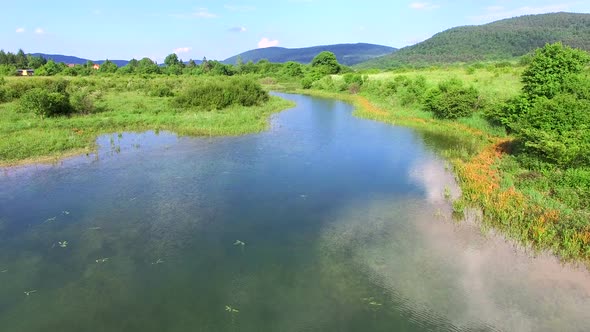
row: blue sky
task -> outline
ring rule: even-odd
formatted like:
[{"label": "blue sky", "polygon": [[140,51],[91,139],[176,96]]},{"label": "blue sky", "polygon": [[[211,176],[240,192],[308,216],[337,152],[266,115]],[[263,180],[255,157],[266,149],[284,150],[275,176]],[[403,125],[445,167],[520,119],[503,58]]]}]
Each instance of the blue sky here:
[{"label": "blue sky", "polygon": [[400,47],[410,45],[428,38],[436,33],[455,26],[481,24],[504,18],[522,15],[562,11],[590,13],[590,1],[500,0],[467,1],[463,0],[399,1],[377,0],[354,1],[318,0],[224,0],[196,1],[178,0],[156,1],[118,1],[110,0],[94,1],[30,0],[26,1],[8,1],[2,5],[3,16],[0,22],[0,48],[14,52],[21,48],[28,52],[67,54],[95,60],[106,59],[124,59],[148,57],[160,62],[169,54],[175,52],[183,59],[223,59],[250,49],[267,46],[302,47],[328,44],[365,42]]}]

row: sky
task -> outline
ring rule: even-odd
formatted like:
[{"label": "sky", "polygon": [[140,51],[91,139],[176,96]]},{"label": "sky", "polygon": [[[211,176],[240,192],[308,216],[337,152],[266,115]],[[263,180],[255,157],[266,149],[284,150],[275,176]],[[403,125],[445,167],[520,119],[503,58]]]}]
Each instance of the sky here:
[{"label": "sky", "polygon": [[564,11],[590,14],[590,1],[503,0],[448,0],[402,1],[374,0],[355,1],[331,0],[192,0],[141,1],[107,0],[95,1],[29,0],[25,1],[8,1],[1,6],[4,15],[0,21],[0,48],[12,52],[22,49],[26,52],[71,55],[93,60],[113,59],[118,60],[140,59],[146,56],[161,63],[168,54],[175,53],[183,60],[207,58],[221,60],[251,49],[273,46],[293,48],[342,43],[366,42],[399,48],[420,42],[437,33],[456,26],[483,24],[497,20],[522,15]]}]

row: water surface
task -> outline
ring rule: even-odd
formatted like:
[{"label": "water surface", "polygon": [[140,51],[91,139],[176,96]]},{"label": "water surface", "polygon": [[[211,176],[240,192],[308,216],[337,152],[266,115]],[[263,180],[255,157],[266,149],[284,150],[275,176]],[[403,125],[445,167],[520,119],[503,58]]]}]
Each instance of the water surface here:
[{"label": "water surface", "polygon": [[413,130],[354,118],[351,106],[337,101],[292,95],[281,95],[297,102],[297,107],[274,116],[271,130],[260,134],[221,138],[187,138],[164,132],[128,133],[101,136],[97,154],[69,159],[57,164],[4,169],[0,174],[0,328],[4,331],[459,331],[585,331],[590,320],[590,276],[586,270],[561,265],[549,254],[534,257],[493,234],[482,235],[474,222],[453,222],[445,191],[458,196],[455,180],[435,152],[434,144]]}]

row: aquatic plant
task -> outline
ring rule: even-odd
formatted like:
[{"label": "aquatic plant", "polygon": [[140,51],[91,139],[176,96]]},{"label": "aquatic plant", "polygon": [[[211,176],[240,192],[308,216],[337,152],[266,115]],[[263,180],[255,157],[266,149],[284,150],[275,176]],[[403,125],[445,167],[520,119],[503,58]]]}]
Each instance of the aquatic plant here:
[{"label": "aquatic plant", "polygon": [[59,241],[58,244],[61,248],[66,248],[68,244],[68,241]]},{"label": "aquatic plant", "polygon": [[56,217],[52,217],[47,219],[42,223],[48,223],[56,220]]},{"label": "aquatic plant", "polygon": [[235,246],[239,246],[240,247],[242,252],[244,252],[245,247],[246,243],[240,240],[236,240],[233,245]]},{"label": "aquatic plant", "polygon": [[232,307],[233,306],[226,305],[225,307],[225,311],[226,311],[233,315],[233,314],[238,313],[239,313],[239,310]]},{"label": "aquatic plant", "polygon": [[110,259],[108,258],[98,258],[100,259],[96,259],[95,262],[98,263],[104,263],[108,261]]},{"label": "aquatic plant", "polygon": [[27,297],[28,296],[33,293],[35,293],[38,291],[36,290],[31,290],[27,291],[24,291],[24,295],[25,293]]},{"label": "aquatic plant", "polygon": [[153,265],[161,264],[164,263],[164,260],[160,259],[159,257],[156,261],[151,263]]},{"label": "aquatic plant", "polygon": [[447,201],[451,199],[452,195],[450,188],[448,185],[445,185],[443,194],[445,199],[447,200]]}]

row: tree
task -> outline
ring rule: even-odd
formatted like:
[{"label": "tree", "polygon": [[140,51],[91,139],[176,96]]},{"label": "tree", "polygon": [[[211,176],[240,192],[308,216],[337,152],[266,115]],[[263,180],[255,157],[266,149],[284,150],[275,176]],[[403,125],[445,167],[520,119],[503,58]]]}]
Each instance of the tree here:
[{"label": "tree", "polygon": [[180,64],[180,61],[178,57],[175,53],[172,53],[165,58],[164,63],[167,67],[176,66]]},{"label": "tree", "polygon": [[104,73],[114,73],[118,70],[118,66],[114,63],[111,61],[107,59],[100,67],[99,72]]},{"label": "tree", "polygon": [[16,66],[19,68],[24,68],[28,67],[28,60],[26,55],[22,49],[19,49],[19,50],[16,55]]},{"label": "tree", "polygon": [[34,69],[36,69],[42,66],[47,63],[47,60],[44,58],[40,56],[35,56],[27,55],[28,62],[28,66]]},{"label": "tree", "polygon": [[519,139],[523,152],[538,159],[565,167],[590,166],[590,126],[590,77],[583,73],[585,67],[590,61],[590,55],[583,51],[570,48],[558,43],[549,45],[536,51],[528,68],[522,73],[523,88],[520,95],[507,104],[496,117],[514,131],[515,136]]},{"label": "tree", "polygon": [[322,74],[326,75],[337,74],[341,71],[341,67],[337,60],[336,56],[332,52],[324,51],[320,53],[313,59],[311,64],[313,68],[319,70]]},{"label": "tree", "polygon": [[195,68],[197,66],[195,61],[192,59],[190,59],[188,63],[188,68]]},{"label": "tree", "polygon": [[158,65],[153,61],[149,58],[145,57],[140,60],[139,60],[137,68],[138,72],[142,74],[156,74],[160,72],[160,69]]},{"label": "tree", "polygon": [[564,80],[568,75],[580,73],[590,61],[590,57],[587,52],[580,50],[571,48],[560,43],[548,44],[543,48],[536,50],[529,66],[522,74],[523,92],[529,100],[543,96],[548,98],[552,98],[560,92]]}]

